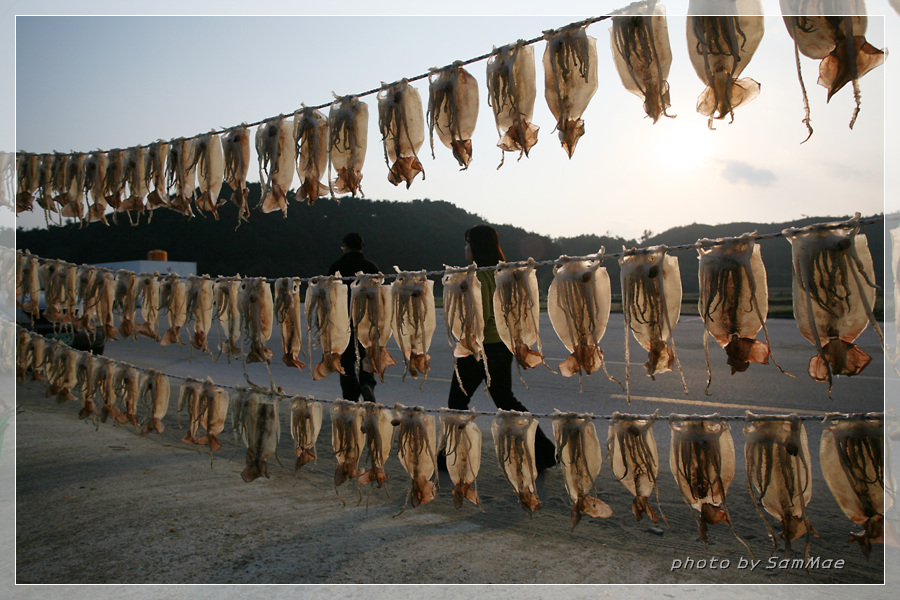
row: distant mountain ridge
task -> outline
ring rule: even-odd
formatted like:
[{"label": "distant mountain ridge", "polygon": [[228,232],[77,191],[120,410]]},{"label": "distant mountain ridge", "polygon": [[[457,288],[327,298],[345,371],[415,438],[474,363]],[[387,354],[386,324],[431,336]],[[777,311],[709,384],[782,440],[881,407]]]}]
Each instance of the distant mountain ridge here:
[{"label": "distant mountain ridge", "polygon": [[[386,273],[392,273],[395,265],[404,270],[442,270],[444,265],[461,266],[465,263],[463,234],[467,228],[487,221],[448,202],[436,200],[390,201],[346,198],[336,202],[323,198],[312,206],[290,201],[287,219],[280,212],[265,214],[253,210],[249,221],[237,226],[237,210],[231,203],[221,206],[218,221],[206,214],[189,219],[170,210],[155,210],[149,222],[144,214],[138,226],[131,226],[125,214],[107,228],[98,222],[82,227],[75,225],[16,231],[16,246],[41,256],[88,264],[146,258],[148,250],[164,249],[172,261],[197,261],[199,272],[214,276],[233,275],[276,277],[288,276],[309,277],[326,273],[330,264],[340,256],[341,240],[346,232],[357,231],[366,239],[365,254]],[[579,256],[595,253],[604,245],[607,252],[620,252],[623,247],[690,244],[701,238],[731,237],[752,231],[770,233],[814,223],[841,220],[847,216],[811,217],[795,221],[768,224],[743,222],[716,225],[698,224],[679,226],[639,241],[612,236],[587,234],[568,238],[551,238],[507,224],[488,223],[498,229],[507,260],[552,260],[563,254]],[[791,288],[791,246],[785,239],[761,241],[770,288]],[[685,293],[697,293],[697,254],[695,250],[677,251]],[[876,267],[877,282],[882,285],[884,242],[882,226],[863,227]],[[619,293],[619,271],[617,261],[610,259],[603,265],[608,269],[614,293]],[[546,293],[553,271],[546,266],[538,271],[542,292]],[[251,184],[250,207],[256,206],[259,199],[259,184]]]}]

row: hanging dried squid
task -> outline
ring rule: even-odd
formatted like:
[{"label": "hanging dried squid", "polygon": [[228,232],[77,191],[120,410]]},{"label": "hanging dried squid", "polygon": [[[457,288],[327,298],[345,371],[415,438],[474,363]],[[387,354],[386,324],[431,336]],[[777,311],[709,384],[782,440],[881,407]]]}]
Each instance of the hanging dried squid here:
[{"label": "hanging dried squid", "polygon": [[433,141],[434,131],[437,130],[439,140],[450,149],[462,169],[467,169],[472,159],[472,147],[471,138],[474,132],[478,114],[478,83],[463,67],[461,62],[457,61],[450,66],[439,70],[433,70],[429,75],[429,102],[427,116],[432,154],[434,159],[434,145]]},{"label": "hanging dried squid", "polygon": [[188,432],[182,439],[182,443],[193,444],[197,443],[199,427],[201,420],[201,413],[200,396],[203,386],[203,382],[189,378],[184,381],[180,387],[177,405],[177,412],[179,417],[183,409],[187,409],[189,422],[188,423]]},{"label": "hanging dried squid", "polygon": [[565,486],[570,498],[573,502],[570,521],[572,529],[577,525],[584,513],[597,518],[607,518],[612,516],[612,509],[598,497],[594,482],[601,469],[603,460],[600,443],[590,414],[563,413],[557,410],[552,417],[552,424],[559,460],[564,476]]},{"label": "hanging dried squid", "polygon": [[[104,186],[106,194],[106,204],[111,207],[114,211],[120,206],[126,185],[125,168],[126,151],[119,149],[112,149],[107,152],[107,165]],[[65,155],[58,156],[62,161],[61,167],[58,161],[53,170],[57,173],[61,170],[65,172]],[[60,176],[58,174],[53,176],[57,182]],[[63,187],[60,183],[57,187]]]},{"label": "hanging dried squid", "polygon": [[391,287],[393,311],[392,332],[403,356],[405,364],[404,378],[407,372],[415,379],[420,372],[426,376],[430,369],[430,356],[428,352],[436,327],[435,304],[433,290],[434,282],[427,277],[425,271],[411,272],[397,270],[397,276]]},{"label": "hanging dried squid", "polygon": [[135,329],[136,295],[137,294],[135,273],[124,269],[116,270],[115,287],[114,306],[119,312],[121,321],[118,330],[124,338],[135,337]]},{"label": "hanging dried squid", "polygon": [[[809,447],[805,428],[796,414],[777,417],[763,417],[747,412],[747,422],[744,427],[748,491],[761,517],[765,523],[774,546],[773,551],[777,551],[779,537],[785,541],[785,551],[789,552],[793,540],[806,536],[806,550],[808,555],[810,535],[817,535],[808,517],[807,508],[812,496],[812,480]],[[780,521],[782,530],[777,536],[759,506]]]},{"label": "hanging dried squid", "polygon": [[16,214],[33,210],[34,194],[38,190],[39,182],[40,155],[32,153],[19,153],[17,156],[16,173],[17,181],[16,204]]},{"label": "hanging dried squid", "polygon": [[211,451],[218,451],[222,445],[217,436],[222,432],[227,416],[229,401],[229,395],[224,389],[215,385],[208,377],[201,387],[198,398],[199,406],[199,424],[205,430],[205,434],[196,438],[196,444],[201,445],[208,445]]},{"label": "hanging dried squid", "polygon": [[370,484],[374,482],[378,488],[382,488],[388,477],[384,467],[389,456],[392,444],[393,431],[392,422],[393,416],[392,412],[381,404],[376,404],[372,402],[363,402],[360,407],[361,415],[361,429],[364,434],[364,446],[367,451],[367,467],[360,472],[358,482],[362,485]]},{"label": "hanging dried squid", "polygon": [[133,211],[140,213],[144,211],[144,203],[149,190],[146,176],[147,160],[147,149],[142,146],[136,146],[125,150],[124,177],[128,186],[129,194],[117,208],[117,212]]},{"label": "hanging dried squid", "polygon": [[698,98],[697,111],[708,118],[708,128],[713,129],[713,119],[724,119],[727,114],[733,120],[733,109],[747,104],[760,94],[760,84],[750,78],[739,78],[754,54],[763,36],[764,30],[764,20],[762,8],[758,0],[740,0],[727,10],[729,14],[714,16],[701,14],[709,0],[691,0],[688,10],[687,27],[687,41],[690,60],[698,76],[707,86]]},{"label": "hanging dried squid", "polygon": [[541,508],[542,504],[537,495],[535,484],[537,473],[534,450],[534,441],[538,423],[529,412],[508,411],[500,409],[493,421],[491,428],[496,454],[501,471],[513,487],[522,507],[526,512],[531,513]]},{"label": "hanging dried squid", "polygon": [[225,162],[222,144],[218,135],[214,131],[198,137],[195,142],[195,151],[197,158],[197,178],[200,195],[196,201],[197,209],[213,213],[214,219],[218,219],[219,194],[224,180],[225,168]]},{"label": "hanging dried squid", "polygon": [[825,481],[845,515],[855,523],[863,527],[863,531],[852,533],[848,543],[858,542],[865,557],[870,555],[872,543],[884,543],[887,525],[884,516],[893,504],[893,495],[885,490],[895,490],[892,471],[885,469],[884,450],[884,417],[880,414],[860,415],[828,415],[831,423],[824,428],[821,440],[820,453],[821,465]]},{"label": "hanging dried squid", "polygon": [[586,34],[586,25],[566,27],[558,30],[544,32],[546,47],[543,59],[545,86],[545,97],[551,112],[557,121],[556,128],[560,142],[570,159],[578,141],[585,131],[582,116],[598,87],[598,67],[596,39]]},{"label": "hanging dried squid", "polygon": [[[442,277],[444,318],[450,345],[453,350],[454,368],[458,380],[459,376],[455,359],[473,355],[476,360],[484,359],[484,320],[482,303],[481,284],[476,275],[477,265],[473,263],[463,270],[455,267],[445,266],[445,273]],[[490,378],[485,360],[486,375],[489,388]]]},{"label": "hanging dried squid", "polygon": [[188,316],[193,322],[193,334],[190,339],[192,347],[203,352],[209,352],[207,340],[209,330],[210,330],[213,311],[213,294],[215,281],[210,279],[208,275],[198,276],[190,275],[187,282],[188,286],[186,299]]},{"label": "hanging dried squid", "polygon": [[865,6],[863,0],[818,0],[814,2],[791,0],[779,0],[787,30],[794,42],[798,77],[803,95],[805,117],[803,121],[811,136],[810,113],[806,90],[800,71],[799,53],[816,60],[820,60],[818,84],[828,89],[827,100],[851,81],[856,105],[848,127],[853,128],[860,109],[859,79],[873,69],[883,64],[886,56],[884,51],[873,47],[865,38],[867,23]]},{"label": "hanging dried squid", "polygon": [[876,290],[872,258],[869,251],[865,234],[859,234],[859,213],[855,218],[842,223],[820,224],[798,229],[787,229],[783,232],[792,245],[793,267],[793,306],[794,316],[800,333],[816,347],[818,353],[809,360],[808,374],[817,381],[827,381],[830,396],[834,375],[857,376],[871,361],[871,357],[853,343],[870,322],[884,346],[884,338],[872,311]]},{"label": "hanging dried squid", "polygon": [[249,208],[248,204],[249,190],[246,186],[246,182],[250,164],[250,139],[248,126],[242,124],[232,128],[225,132],[222,143],[223,149],[224,170],[223,177],[224,181],[232,190],[230,200],[238,209],[238,224],[243,220],[248,220],[249,214]]},{"label": "hanging dried squid", "polygon": [[665,520],[659,505],[659,489],[657,484],[659,467],[659,458],[653,430],[656,414],[645,416],[626,415],[615,412],[609,426],[607,442],[607,450],[612,471],[615,476],[634,496],[630,510],[639,522],[645,513],[654,522],[658,522],[659,518],[650,503],[650,494],[655,492],[657,508]]},{"label": "hanging dried squid", "polygon": [[630,404],[629,350],[628,337],[629,330],[643,348],[649,352],[649,359],[645,366],[650,377],[670,371],[676,364],[681,376],[684,392],[689,393],[675,348],[672,332],[680,316],[682,293],[679,264],[676,258],[667,254],[666,246],[656,246],[647,249],[633,250],[619,258],[625,330],[626,387],[628,400]]},{"label": "hanging dried squid", "polygon": [[214,285],[214,301],[216,309],[216,317],[221,327],[224,338],[218,345],[218,352],[225,353],[228,358],[239,357],[243,355],[241,335],[243,322],[239,303],[239,299],[242,280],[239,274],[233,277],[225,278],[219,278]]},{"label": "hanging dried squid", "polygon": [[247,449],[246,458],[246,467],[240,475],[245,482],[251,482],[262,476],[269,478],[268,467],[268,460],[276,451],[280,435],[280,423],[278,417],[277,404],[274,398],[264,399],[265,394],[255,390],[241,390],[241,395],[233,404],[233,420],[235,424],[235,432],[240,431],[240,437]]},{"label": "hanging dried squid", "polygon": [[358,465],[364,442],[364,434],[361,427],[362,421],[359,404],[338,398],[331,408],[332,434],[332,446],[336,461],[334,480],[335,489],[346,481],[351,480],[359,475],[359,469]]},{"label": "hanging dried squid", "polygon": [[67,274],[75,269],[74,265],[69,265],[61,261],[53,260],[47,260],[42,265],[40,271],[41,286],[44,291],[46,307],[43,314],[45,318],[53,324],[64,325],[70,321],[66,312],[67,297],[71,296],[74,302],[74,277],[71,282],[72,286],[71,293],[69,295],[69,278]]},{"label": "hanging dried squid", "polygon": [[66,162],[65,177],[65,188],[64,201],[65,203],[60,211],[60,216],[81,220],[85,217],[84,202],[84,171],[85,153],[74,153],[69,156]]},{"label": "hanging dried squid", "polygon": [[393,306],[391,300],[391,287],[384,285],[384,274],[365,274],[359,273],[351,286],[350,313],[358,342],[365,350],[365,356],[361,362],[361,366],[365,371],[376,374],[383,383],[385,369],[397,363],[386,348],[390,338]]},{"label": "hanging dried squid", "polygon": [[421,504],[426,504],[435,498],[437,489],[437,480],[436,476],[437,464],[435,416],[428,414],[420,407],[407,407],[399,403],[394,406],[396,415],[392,422],[397,429],[398,458],[411,479],[411,485],[405,501],[415,507]]},{"label": "hanging dried squid", "polygon": [[[362,194],[361,184],[362,176],[361,170],[364,163],[367,144],[368,106],[353,96],[345,96],[337,99],[331,106],[328,118],[329,138],[329,187],[332,197],[337,193],[348,193],[352,196],[356,196],[358,191]],[[335,180],[330,180],[332,168],[336,170]]]},{"label": "hanging dried squid", "polygon": [[0,205],[8,208],[12,210],[14,208],[13,203],[15,192],[13,188],[13,183],[15,180],[15,155],[10,152],[0,151]]},{"label": "hanging dried squid", "polygon": [[157,328],[158,313],[160,306],[160,290],[159,273],[141,273],[136,276],[136,293],[141,302],[141,311],[143,322],[134,329],[136,334],[143,335],[159,342],[160,338]]},{"label": "hanging dried squid", "polygon": [[300,182],[297,192],[297,200],[305,200],[308,205],[313,205],[318,198],[325,196],[328,192],[328,187],[320,181],[326,172],[328,164],[329,137],[328,121],[325,115],[318,110],[304,106],[302,110],[298,111],[294,114],[294,139],[296,148],[297,164],[297,172]]},{"label": "hanging dried squid", "polygon": [[193,139],[177,138],[169,142],[169,151],[167,159],[167,189],[174,187],[174,195],[168,202],[169,207],[189,217],[193,217],[192,204],[195,198],[195,187],[197,158]]},{"label": "hanging dried squid", "polygon": [[150,144],[147,153],[148,163],[145,175],[148,182],[148,189],[151,183],[154,188],[147,193],[147,207],[151,210],[162,207],[168,207],[169,201],[166,178],[167,174],[167,157],[169,153],[170,145],[166,142],[159,140]]},{"label": "hanging dried squid", "polygon": [[285,277],[275,280],[274,315],[281,327],[281,335],[283,351],[282,361],[288,366],[293,366],[302,371],[306,365],[300,360],[299,355],[303,348],[302,339],[302,327],[303,317],[300,294],[301,281],[296,278]]},{"label": "hanging dried squid", "polygon": [[746,547],[752,558],[752,552],[743,540],[734,531],[725,501],[726,494],[735,473],[735,450],[733,440],[727,424],[717,415],[701,417],[689,417],[685,415],[671,415],[669,422],[671,431],[670,468],[680,489],[683,499],[697,513],[692,513],[698,525],[699,532],[704,543],[708,543],[708,525],[724,522],[728,524],[737,539]]},{"label": "hanging dried squid", "polygon": [[421,173],[424,180],[424,168],[416,156],[424,141],[424,122],[421,98],[417,90],[407,82],[403,80],[382,88],[378,95],[379,129],[383,139],[385,160],[389,168],[388,181],[396,186],[405,181],[408,190],[415,176]]},{"label": "hanging dried squid", "polygon": [[539,333],[539,322],[540,302],[536,271],[536,262],[530,258],[525,266],[518,266],[513,263],[498,263],[494,274],[496,286],[493,298],[494,314],[501,317],[496,319],[497,329],[501,339],[514,356],[519,367],[526,369],[532,368],[544,363]]},{"label": "hanging dried squid", "polygon": [[[554,267],[554,277],[548,291],[547,311],[552,325],[560,340],[571,354],[559,365],[560,373],[567,378],[578,373],[580,379],[582,371],[589,375],[605,365],[600,343],[605,333],[609,318],[611,303],[611,290],[609,276],[606,268],[601,266],[603,260],[574,260],[562,255]],[[604,254],[602,248],[597,256]]]},{"label": "hanging dried squid", "polygon": [[674,117],[665,111],[671,106],[668,78],[672,57],[664,6],[656,4],[651,15],[640,15],[618,16],[613,18],[610,38],[615,66],[625,88],[643,100],[644,113],[656,123],[660,116]]},{"label": "hanging dried squid", "polygon": [[246,278],[242,281],[238,296],[238,302],[243,333],[245,337],[250,343],[250,349],[246,358],[246,363],[262,362],[268,365],[274,353],[265,344],[271,337],[274,318],[274,307],[271,289],[267,281],[261,278]]},{"label": "hanging dried squid", "polygon": [[294,445],[295,457],[295,474],[299,473],[301,467],[311,461],[317,461],[316,443],[322,424],[323,408],[321,403],[310,399],[297,396],[291,399],[291,406],[290,429]]},{"label": "hanging dried squid", "polygon": [[480,499],[477,489],[476,479],[480,469],[481,459],[482,437],[481,431],[475,422],[476,415],[473,410],[470,413],[441,408],[440,419],[442,427],[442,450],[445,456],[447,470],[454,487],[452,494],[454,505],[457,509],[461,508],[463,501],[468,500],[480,508]]},{"label": "hanging dried squid", "polygon": [[166,310],[169,327],[163,334],[159,343],[164,347],[174,343],[185,344],[181,337],[181,330],[187,320],[187,284],[179,275],[174,273],[165,277],[160,287],[160,308]]},{"label": "hanging dried squid", "polygon": [[[538,127],[531,122],[536,94],[534,59],[533,48],[521,41],[496,49],[487,63],[487,82],[489,104],[492,108],[500,140],[497,145],[504,152],[519,152],[519,160],[523,154],[527,157],[529,151],[537,142]],[[498,168],[503,164],[504,155],[501,153],[501,162]]]},{"label": "hanging dried squid", "polygon": [[[58,211],[54,195],[55,191],[54,169],[55,161],[55,155],[50,153],[40,154],[39,161],[38,184],[36,198],[39,205],[45,212],[45,219],[49,223],[49,213]],[[85,176],[85,186],[89,185]],[[87,161],[86,163],[86,174],[87,172]],[[105,199],[103,203],[105,207]]]},{"label": "hanging dried squid", "polygon": [[[122,413],[117,401],[116,385],[120,376],[119,372],[124,366],[104,357],[98,357],[99,361],[94,364],[92,389],[99,394],[102,401],[102,407],[100,411],[100,421],[104,424],[109,417],[117,420]],[[86,418],[89,414],[78,415],[82,418]],[[87,407],[83,407],[82,414]]]},{"label": "hanging dried squid", "polygon": [[58,402],[62,403],[68,400],[75,400],[72,390],[78,385],[77,372],[77,366],[80,352],[62,345],[55,351],[52,361],[48,366],[48,378],[50,386],[46,394],[55,396]]},{"label": "hanging dried squid", "polygon": [[82,352],[79,357],[76,371],[78,383],[80,389],[82,398],[81,407],[78,418],[85,418],[90,415],[96,414],[97,410],[93,402],[95,391],[93,385],[93,377],[94,369],[97,364],[95,355],[87,352]]},{"label": "hanging dried squid", "polygon": [[321,379],[336,371],[344,375],[344,370],[340,363],[341,355],[350,343],[351,332],[347,301],[347,287],[340,279],[340,273],[331,276],[312,278],[308,284],[305,301],[305,306],[308,334],[309,356],[312,357],[312,348],[321,347],[324,356],[313,371],[313,380]]},{"label": "hanging dried squid", "polygon": [[90,196],[91,203],[88,209],[88,222],[94,222],[99,221],[107,225],[105,213],[107,207],[106,194],[106,173],[108,165],[108,157],[106,153],[98,151],[88,155],[84,163],[84,183],[85,193]]},{"label": "hanging dried squid", "polygon": [[170,383],[167,375],[159,371],[149,370],[144,378],[140,393],[141,400],[149,410],[149,418],[141,428],[141,435],[145,435],[153,431],[161,434],[165,431],[165,426],[161,419],[167,414],[170,398]]},{"label": "hanging dried squid", "polygon": [[[771,352],[767,329],[765,323],[768,311],[768,296],[767,277],[759,246],[755,241],[756,231],[734,238],[713,240],[705,239],[698,240],[699,266],[698,276],[700,292],[698,310],[704,324],[703,341],[708,374],[706,394],[711,384],[711,371],[709,361],[708,339],[711,335],[726,352],[731,373],[746,371],[751,363],[768,364]],[[754,339],[760,330],[764,332],[765,342]]]},{"label": "hanging dried squid", "polygon": [[121,404],[124,410],[114,417],[120,424],[131,423],[136,429],[138,425],[137,412],[137,408],[140,396],[142,380],[141,373],[135,368],[129,365],[125,365],[117,371],[114,384],[121,399]]},{"label": "hanging dried squid", "polygon": [[118,331],[114,323],[114,313],[117,285],[116,276],[107,269],[99,268],[96,273],[93,284],[96,290],[98,319],[105,332],[107,339],[116,340]]},{"label": "hanging dried squid", "polygon": [[286,218],[287,213],[287,193],[292,183],[296,153],[293,137],[293,124],[281,115],[260,125],[257,130],[255,144],[258,157],[260,180],[262,187],[261,211],[266,214],[280,209]]},{"label": "hanging dried squid", "polygon": [[17,277],[16,288],[17,306],[36,319],[40,312],[40,293],[41,289],[40,276],[40,263],[38,257],[25,251],[17,254],[17,263],[16,267]]}]

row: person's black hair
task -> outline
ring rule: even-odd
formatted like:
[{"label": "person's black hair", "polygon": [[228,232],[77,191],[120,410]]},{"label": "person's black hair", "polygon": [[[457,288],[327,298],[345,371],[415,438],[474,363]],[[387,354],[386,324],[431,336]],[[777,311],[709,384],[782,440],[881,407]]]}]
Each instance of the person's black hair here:
[{"label": "person's black hair", "polygon": [[363,237],[358,233],[352,232],[345,235],[342,241],[349,251],[362,251],[364,242]]},{"label": "person's black hair", "polygon": [[499,235],[497,231],[492,227],[487,225],[477,225],[467,230],[464,235],[464,238],[469,244],[473,259],[479,266],[492,266],[506,260],[504,254],[500,246]]}]

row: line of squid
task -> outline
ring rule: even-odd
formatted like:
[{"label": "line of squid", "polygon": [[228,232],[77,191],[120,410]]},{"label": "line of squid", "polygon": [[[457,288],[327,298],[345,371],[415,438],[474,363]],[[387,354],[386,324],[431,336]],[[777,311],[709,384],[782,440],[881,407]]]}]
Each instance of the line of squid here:
[{"label": "line of squid", "polygon": [[649,377],[655,380],[655,375],[671,371],[676,364],[680,375],[686,395],[688,390],[681,364],[677,356],[672,332],[679,319],[682,299],[682,287],[678,262],[674,256],[667,255],[667,246],[655,246],[645,249],[632,249],[630,254],[619,257],[622,300],[625,328],[626,396],[630,404],[630,355],[628,339],[629,329],[644,349],[649,352],[649,359],[645,366]]},{"label": "line of squid", "polygon": [[897,536],[884,516],[893,504],[896,493],[896,487],[890,465],[886,463],[884,453],[884,416],[871,414],[854,416],[849,418],[839,415],[828,415],[832,423],[825,427],[821,438],[820,455],[821,464],[826,483],[846,516],[863,528],[862,532],[851,533],[848,543],[858,542],[865,557],[870,555],[872,542],[898,544]]},{"label": "line of squid", "polygon": [[702,541],[708,544],[707,525],[726,522],[739,542],[745,547],[752,559],[753,554],[748,545],[734,530],[728,510],[725,504],[725,496],[735,473],[735,450],[733,441],[728,425],[716,414],[702,417],[690,417],[686,415],[671,415],[669,423],[671,431],[670,467],[685,502],[691,507]]},{"label": "line of squid", "polygon": [[[712,377],[709,359],[709,337],[711,336],[725,349],[732,374],[746,371],[751,363],[768,364],[769,357],[782,373],[791,377],[795,376],[783,370],[771,355],[771,347],[765,322],[768,311],[768,290],[766,274],[759,247],[755,241],[756,231],[736,238],[712,240],[706,239],[698,240],[699,266],[698,272],[700,293],[698,309],[704,324],[703,343],[706,361],[707,381],[705,392],[708,396]],[[765,343],[754,339],[760,330],[764,331]]]},{"label": "line of squid", "polygon": [[876,290],[872,258],[868,248],[866,236],[859,233],[859,214],[845,222],[813,225],[803,228],[786,229],[783,233],[792,245],[793,277],[793,312],[800,333],[816,347],[817,354],[809,360],[808,373],[815,381],[828,382],[828,394],[831,398],[834,375],[858,376],[873,358],[853,343],[870,323],[884,348],[884,336],[873,313]]}]

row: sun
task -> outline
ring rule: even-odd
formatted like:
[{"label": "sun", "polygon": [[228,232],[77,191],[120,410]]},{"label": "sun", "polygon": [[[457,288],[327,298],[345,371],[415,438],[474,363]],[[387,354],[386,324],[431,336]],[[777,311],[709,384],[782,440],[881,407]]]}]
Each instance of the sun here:
[{"label": "sun", "polygon": [[698,122],[688,119],[673,119],[666,122],[660,122],[655,126],[661,128],[651,140],[654,146],[654,154],[656,158],[656,164],[667,170],[680,173],[701,168],[712,156],[716,132],[708,129],[702,121]]}]

